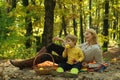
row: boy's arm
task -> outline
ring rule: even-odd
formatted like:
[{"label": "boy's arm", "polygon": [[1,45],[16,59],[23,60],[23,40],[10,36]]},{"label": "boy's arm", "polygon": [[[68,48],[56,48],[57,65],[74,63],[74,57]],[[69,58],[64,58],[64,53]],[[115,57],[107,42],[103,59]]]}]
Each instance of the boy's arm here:
[{"label": "boy's arm", "polygon": [[79,57],[78,62],[82,62],[84,58],[84,55],[81,49],[80,48],[79,53],[80,59]]},{"label": "boy's arm", "polygon": [[65,48],[62,55],[65,59],[67,56],[67,48]]}]

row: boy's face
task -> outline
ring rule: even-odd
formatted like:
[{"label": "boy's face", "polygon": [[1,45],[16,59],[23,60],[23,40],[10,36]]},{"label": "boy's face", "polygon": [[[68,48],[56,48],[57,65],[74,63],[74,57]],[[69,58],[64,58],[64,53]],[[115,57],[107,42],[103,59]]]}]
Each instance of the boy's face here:
[{"label": "boy's face", "polygon": [[71,39],[67,39],[66,38],[65,43],[71,45],[69,46],[74,47],[75,45],[75,41],[74,43]]}]

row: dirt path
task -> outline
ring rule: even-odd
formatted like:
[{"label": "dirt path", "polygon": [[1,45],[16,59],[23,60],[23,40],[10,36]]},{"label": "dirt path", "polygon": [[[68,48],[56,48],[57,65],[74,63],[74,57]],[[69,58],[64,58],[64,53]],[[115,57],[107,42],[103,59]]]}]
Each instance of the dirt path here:
[{"label": "dirt path", "polygon": [[[119,58],[120,54],[120,52],[117,52],[117,53],[117,57],[115,56],[113,55],[116,55],[116,54],[111,54],[111,56],[113,57],[108,59],[111,59],[110,62],[111,60],[110,65],[106,70],[105,72],[80,72],[78,78],[69,78],[57,77],[53,77],[50,75],[44,75],[40,76],[36,75],[35,71],[31,69],[28,69],[20,70],[17,68],[13,66],[9,63],[9,60],[0,60],[0,80],[120,80],[120,59],[119,59],[116,58],[118,57]],[[113,59],[112,61],[112,58],[115,58],[117,59]],[[107,55],[108,57],[108,54]]]}]

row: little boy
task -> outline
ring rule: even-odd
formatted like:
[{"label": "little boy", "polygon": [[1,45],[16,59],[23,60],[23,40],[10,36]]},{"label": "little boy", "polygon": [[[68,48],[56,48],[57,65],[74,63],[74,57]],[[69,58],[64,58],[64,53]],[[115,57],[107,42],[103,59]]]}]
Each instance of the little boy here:
[{"label": "little boy", "polygon": [[59,72],[63,72],[67,70],[70,70],[70,73],[74,74],[78,74],[80,69],[81,69],[82,65],[82,60],[83,62],[84,56],[82,50],[78,47],[76,47],[77,37],[73,35],[67,35],[65,38],[64,45],[65,43],[65,48],[62,55],[64,58],[67,58],[67,62],[66,63],[62,63],[58,64],[58,67],[56,71]]}]

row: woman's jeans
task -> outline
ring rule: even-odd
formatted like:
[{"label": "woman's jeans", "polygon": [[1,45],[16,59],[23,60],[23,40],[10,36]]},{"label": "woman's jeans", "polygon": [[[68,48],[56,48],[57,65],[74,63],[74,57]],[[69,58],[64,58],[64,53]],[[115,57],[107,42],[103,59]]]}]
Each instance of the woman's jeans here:
[{"label": "woman's jeans", "polygon": [[[57,62],[59,64],[60,63],[64,63],[68,60],[67,59],[62,57],[62,54],[64,50],[64,47],[63,46],[52,43],[50,44],[47,46],[46,45],[47,53],[48,53],[52,54],[52,55],[56,64]],[[48,60],[52,61],[52,58],[48,55],[44,54],[41,58],[41,60],[40,58],[41,62]],[[59,55],[53,55],[52,52],[53,51],[55,52]]]}]

